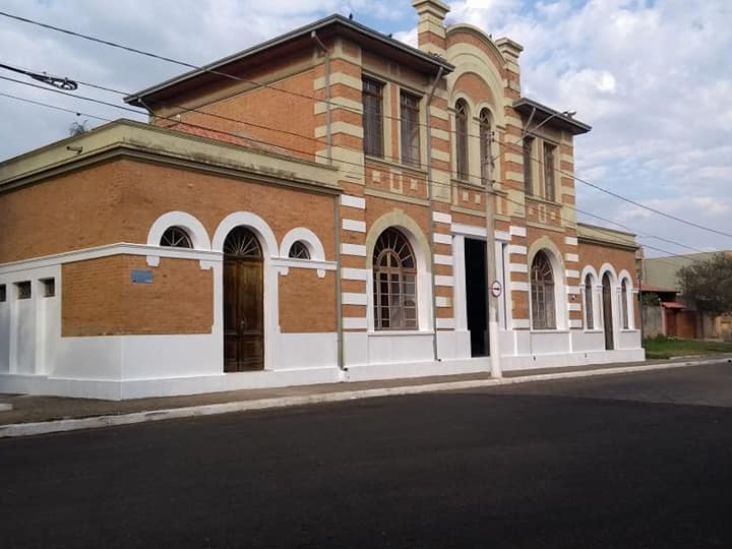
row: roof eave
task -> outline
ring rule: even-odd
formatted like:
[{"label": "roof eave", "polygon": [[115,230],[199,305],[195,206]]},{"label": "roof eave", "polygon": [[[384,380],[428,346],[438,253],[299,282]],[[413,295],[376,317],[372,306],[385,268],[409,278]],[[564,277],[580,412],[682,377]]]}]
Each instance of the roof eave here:
[{"label": "roof eave", "polygon": [[256,55],[294,40],[300,39],[314,31],[322,30],[330,26],[339,26],[343,29],[390,47],[395,48],[405,54],[410,55],[422,62],[424,67],[432,67],[431,72],[437,73],[441,68],[444,74],[454,71],[454,66],[439,57],[428,54],[357,23],[340,15],[332,15],[323,19],[271,39],[211,63],[127,96],[123,99],[126,103],[144,107],[143,99],[177,85],[191,80],[197,76],[219,70],[225,66],[252,58]]},{"label": "roof eave", "polygon": [[[591,126],[531,99],[523,97],[514,102],[513,107],[520,113],[528,117],[533,111],[536,122],[540,123],[544,120],[549,120],[546,126],[554,126],[568,131],[574,135],[584,134],[592,130]],[[536,118],[537,113],[540,118]]]}]

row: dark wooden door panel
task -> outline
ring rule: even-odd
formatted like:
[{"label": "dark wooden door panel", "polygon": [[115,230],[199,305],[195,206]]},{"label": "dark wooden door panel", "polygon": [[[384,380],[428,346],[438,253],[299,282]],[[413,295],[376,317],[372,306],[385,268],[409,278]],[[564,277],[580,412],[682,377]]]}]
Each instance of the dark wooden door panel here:
[{"label": "dark wooden door panel", "polygon": [[263,301],[263,265],[261,260],[242,259],[226,257],[224,263],[224,372],[230,372],[264,368],[263,358],[264,352],[263,338],[264,334]]},{"label": "dark wooden door panel", "polygon": [[605,344],[606,350],[611,350],[614,348],[613,335],[612,298],[612,294],[610,280],[606,274],[602,279],[603,313]]}]

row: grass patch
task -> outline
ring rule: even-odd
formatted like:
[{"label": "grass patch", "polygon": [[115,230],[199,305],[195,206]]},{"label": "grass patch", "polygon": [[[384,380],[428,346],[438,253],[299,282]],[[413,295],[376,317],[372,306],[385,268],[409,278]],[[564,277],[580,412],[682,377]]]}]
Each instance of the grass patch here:
[{"label": "grass patch", "polygon": [[725,353],[732,354],[732,342],[723,342],[677,339],[673,339],[660,336],[656,338],[648,339],[643,341],[647,359],[667,359],[673,357],[695,355],[722,354]]}]

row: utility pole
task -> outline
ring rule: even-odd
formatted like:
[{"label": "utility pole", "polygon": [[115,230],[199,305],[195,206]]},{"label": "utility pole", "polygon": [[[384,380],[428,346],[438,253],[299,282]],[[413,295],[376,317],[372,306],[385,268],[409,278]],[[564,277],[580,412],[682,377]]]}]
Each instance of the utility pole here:
[{"label": "utility pole", "polygon": [[[486,226],[486,284],[488,292],[487,324],[489,343],[489,353],[491,361],[491,375],[495,378],[502,378],[502,371],[500,359],[498,340],[499,336],[498,297],[494,292],[493,283],[497,280],[496,259],[495,224],[495,195],[493,181],[493,171],[494,162],[490,150],[484,156],[487,163],[485,172],[487,177],[485,183],[486,187],[485,204]],[[491,131],[488,143],[492,142],[493,136]],[[506,291],[502,287],[500,291]]]}]

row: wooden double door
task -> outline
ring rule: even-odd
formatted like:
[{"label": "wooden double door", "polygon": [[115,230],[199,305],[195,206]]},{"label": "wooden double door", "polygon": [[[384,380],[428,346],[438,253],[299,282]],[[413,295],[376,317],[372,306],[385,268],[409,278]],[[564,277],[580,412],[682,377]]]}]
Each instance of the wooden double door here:
[{"label": "wooden double door", "polygon": [[263,301],[263,262],[261,248],[254,234],[244,227],[236,227],[227,237],[224,247],[224,263],[223,284],[224,306],[224,372],[233,372],[264,369],[264,324]]},{"label": "wooden double door", "polygon": [[603,322],[605,345],[606,350],[614,350],[613,318],[613,304],[612,306],[613,299],[611,281],[609,276],[606,272],[602,279],[602,300]]}]

